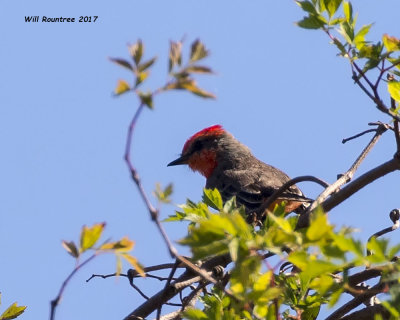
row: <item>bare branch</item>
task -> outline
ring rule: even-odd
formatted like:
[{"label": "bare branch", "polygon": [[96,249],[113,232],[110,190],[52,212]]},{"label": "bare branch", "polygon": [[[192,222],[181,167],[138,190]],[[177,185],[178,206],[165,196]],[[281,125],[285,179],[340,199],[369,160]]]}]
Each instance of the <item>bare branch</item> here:
[{"label": "bare branch", "polygon": [[[400,169],[400,158],[396,157],[365,173],[342,189],[331,196],[320,204],[325,212],[329,211],[347,199],[355,193],[370,183],[380,178],[389,173]],[[313,211],[307,211],[306,213],[300,216],[298,221],[297,228],[303,228],[308,226],[309,222],[310,216]],[[340,183],[343,177],[338,180]],[[329,189],[332,187],[330,185]],[[317,198],[316,202],[319,200]]]},{"label": "bare branch", "polygon": [[[192,270],[187,270],[175,281],[167,288],[163,289],[149,299],[129,314],[124,320],[134,320],[143,319],[156,310],[160,304],[163,304],[168,301],[175,296],[185,288],[191,285],[196,282],[200,281],[203,278],[195,274],[194,275]],[[224,267],[230,263],[231,259],[229,254],[221,256],[219,256],[211,259],[203,263],[202,267],[203,271],[208,273],[210,275],[215,267],[220,265]]]},{"label": "bare branch", "polygon": [[184,298],[185,303],[180,310],[177,310],[161,317],[160,320],[167,320],[180,319],[180,316],[186,309],[194,307],[197,300],[200,296],[202,289],[206,287],[204,283],[200,283],[197,288],[192,291],[189,295]]},{"label": "bare branch", "polygon": [[92,260],[97,256],[97,253],[94,253],[94,254],[81,263],[76,266],[64,281],[61,286],[59,290],[58,294],[50,303],[50,320],[54,320],[55,318],[55,312],[58,305],[65,289],[71,279],[75,274],[77,272],[84,266]]}]

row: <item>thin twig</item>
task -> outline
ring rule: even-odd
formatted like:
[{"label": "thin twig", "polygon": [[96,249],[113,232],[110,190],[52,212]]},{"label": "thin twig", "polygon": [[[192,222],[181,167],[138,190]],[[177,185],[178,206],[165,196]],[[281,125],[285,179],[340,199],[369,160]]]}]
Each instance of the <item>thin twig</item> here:
[{"label": "thin twig", "polygon": [[67,285],[71,279],[75,274],[78,271],[85,265],[95,258],[98,254],[99,253],[94,253],[93,255],[88,258],[83,262],[77,265],[64,281],[61,286],[57,296],[56,297],[56,298],[51,301],[50,304],[51,309],[50,310],[50,320],[54,320],[55,318],[55,312],[60,300]]},{"label": "thin twig", "polygon": [[[177,259],[176,261],[173,268],[172,268],[168,277],[168,279],[164,287],[164,292],[168,288],[175,273],[177,269],[178,264],[179,266],[179,262]],[[157,309],[157,315],[156,319],[159,320],[160,320],[162,306],[161,302]]]},{"label": "thin twig", "polygon": [[161,317],[160,320],[168,320],[181,319],[180,315],[187,309],[193,307],[194,307],[195,304],[198,298],[200,297],[201,291],[205,286],[206,285],[202,283],[198,285],[198,287],[193,290],[189,295],[184,298],[185,304],[183,304],[180,310],[177,310]]},{"label": "thin twig", "polygon": [[355,135],[348,138],[344,138],[342,141],[342,144],[344,144],[349,141],[357,138],[362,136],[363,135],[364,135],[371,132],[375,132],[378,130],[376,129],[370,129],[366,130],[360,133]]},{"label": "thin twig", "polygon": [[388,288],[388,284],[386,283],[379,283],[370,289],[352,299],[352,300],[342,306],[325,319],[326,320],[335,320],[340,319],[349,312],[357,307],[365,301],[379,293],[385,292]]},{"label": "thin twig", "polygon": [[[153,275],[152,275],[147,272],[161,270],[173,268],[176,265],[173,263],[165,263],[167,264],[162,264],[143,268],[144,273],[145,271],[146,277],[155,278],[161,281],[166,280],[168,279],[166,278],[160,277]],[[133,278],[137,277],[141,277],[141,276],[138,271],[133,269],[129,269],[127,274],[119,274],[119,276],[126,277],[130,278],[129,277]],[[92,274],[92,276],[85,281],[88,282],[94,278],[100,277],[100,278],[104,279],[117,276],[117,273],[114,273],[105,275],[97,274]],[[187,267],[181,264],[177,267],[180,268],[185,268]]]},{"label": "thin twig", "polygon": [[352,165],[345,174],[344,174],[334,183],[325,189],[318,197],[314,202],[309,209],[310,212],[315,209],[319,204],[336,191],[343,185],[351,180],[354,174],[362,162],[368,154],[378,141],[381,136],[388,128],[383,124],[377,128],[374,136],[360,154]]},{"label": "thin twig", "polygon": [[290,180],[285,183],[270,196],[262,205],[259,211],[260,214],[263,215],[265,210],[266,209],[284,193],[289,188],[297,183],[302,182],[308,181],[313,182],[319,184],[325,188],[329,186],[329,184],[322,180],[316,177],[308,175],[309,176],[301,176],[294,178]]},{"label": "thin twig", "polygon": [[[185,288],[202,279],[196,272],[194,275],[192,270],[188,269],[175,281],[165,290],[164,288],[154,295],[148,300],[138,307],[127,316],[124,320],[134,320],[143,319],[153,312],[157,309],[160,303],[164,303],[168,301],[175,296]],[[224,267],[230,263],[231,259],[229,254],[215,257],[204,262],[202,266],[205,272],[209,272],[211,274],[214,267],[220,265]]]}]

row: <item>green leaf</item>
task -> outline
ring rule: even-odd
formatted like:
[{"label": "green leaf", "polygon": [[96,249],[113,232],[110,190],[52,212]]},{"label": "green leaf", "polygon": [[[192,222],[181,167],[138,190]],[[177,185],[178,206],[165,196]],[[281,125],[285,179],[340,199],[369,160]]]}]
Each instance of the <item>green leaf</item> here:
[{"label": "green leaf", "polygon": [[388,84],[388,90],[390,94],[391,97],[398,102],[400,102],[400,82],[396,81],[389,81]]},{"label": "green leaf", "polygon": [[317,319],[317,317],[319,313],[321,306],[320,305],[313,307],[309,307],[304,310],[301,315],[301,320],[313,320]]},{"label": "green leaf", "polygon": [[394,317],[398,319],[399,319],[400,315],[400,313],[398,307],[394,306],[388,301],[383,301],[382,304],[391,314]]},{"label": "green leaf", "polygon": [[318,14],[316,8],[312,2],[308,1],[296,1],[297,4],[305,11],[312,14]]},{"label": "green leaf", "polygon": [[345,46],[336,38],[333,39],[333,44],[337,45],[336,46],[340,51],[342,56],[348,55],[347,54],[347,52]]},{"label": "green leaf", "polygon": [[5,320],[14,319],[16,318],[24,312],[27,307],[25,306],[17,306],[17,303],[14,303],[4,311],[0,317],[0,320]]},{"label": "green leaf", "polygon": [[218,190],[216,188],[214,189],[204,189],[203,191],[203,195],[202,199],[204,203],[208,205],[208,206],[217,210],[222,210],[223,208],[223,201],[221,196]]},{"label": "green leaf", "polygon": [[120,95],[124,93],[129,91],[131,89],[128,83],[124,80],[118,80],[118,82],[116,88],[114,90],[114,94],[116,95]]},{"label": "green leaf", "polygon": [[288,261],[292,263],[296,266],[302,270],[306,268],[307,266],[309,257],[307,253],[305,252],[293,252],[289,254]]},{"label": "green leaf", "polygon": [[293,228],[289,221],[284,218],[280,217],[276,217],[275,215],[271,214],[269,217],[271,220],[285,232],[290,234],[291,233],[293,232]]},{"label": "green leaf", "polygon": [[324,0],[324,3],[327,10],[330,18],[336,13],[338,9],[342,2],[342,0]]},{"label": "green leaf", "polygon": [[233,262],[237,261],[238,255],[239,243],[239,239],[237,238],[233,238],[231,242],[230,242],[228,246],[229,248],[230,255]]},{"label": "green leaf", "polygon": [[383,37],[383,43],[388,52],[397,51],[399,51],[400,49],[400,39],[397,38],[393,36],[392,37],[387,34],[384,34]]},{"label": "green leaf", "polygon": [[186,309],[183,313],[184,318],[191,320],[205,320],[209,319],[207,315],[202,311],[197,309],[191,308],[190,309]]},{"label": "green leaf", "polygon": [[350,2],[346,1],[344,1],[343,4],[343,9],[347,23],[348,22],[351,26],[353,22],[353,13],[352,4]]},{"label": "green leaf", "polygon": [[372,25],[373,24],[368,24],[370,25],[364,25],[357,33],[354,38],[354,42],[356,46],[357,49],[359,50],[364,46],[366,42],[365,37],[368,33]]},{"label": "green leaf", "polygon": [[255,282],[253,288],[256,291],[263,291],[267,290],[270,286],[271,285],[271,281],[273,274],[274,273],[270,270],[271,271],[266,272],[259,277]]},{"label": "green leaf", "polygon": [[316,241],[326,237],[327,235],[329,236],[332,230],[332,226],[330,226],[328,222],[327,215],[321,210],[323,209],[318,209],[313,216],[312,219],[310,226],[307,230],[306,234],[308,239],[312,241]]},{"label": "green leaf", "polygon": [[364,255],[364,249],[361,243],[361,242],[355,240],[351,238],[339,233],[339,234],[334,233],[333,232],[332,237],[335,243],[342,251],[346,252],[350,252],[354,254],[358,257],[363,257]]},{"label": "green leaf", "polygon": [[343,22],[338,30],[341,35],[343,36],[347,43],[352,44],[354,39],[354,29],[352,25],[351,25],[347,22]]},{"label": "green leaf", "polygon": [[62,245],[67,252],[72,256],[75,258],[78,258],[80,254],[79,255],[79,251],[77,247],[73,241],[68,242],[66,241],[62,241]]},{"label": "green leaf", "polygon": [[117,58],[109,58],[111,61],[115,63],[132,71],[134,70],[131,64],[127,61],[123,59]]},{"label": "green leaf", "polygon": [[145,62],[138,65],[138,71],[141,72],[145,71],[146,70],[154,64],[154,63],[157,59],[157,57],[153,57],[153,58]]},{"label": "green leaf", "polygon": [[328,303],[328,305],[329,307],[333,307],[338,301],[342,294],[344,290],[341,288],[331,294],[330,299]]},{"label": "green leaf", "polygon": [[321,19],[322,16],[318,15],[309,15],[311,16],[305,17],[300,21],[296,23],[299,27],[307,29],[321,29],[325,24]]},{"label": "green leaf", "polygon": [[148,108],[152,109],[154,108],[153,101],[153,96],[151,92],[147,92],[145,93],[140,91],[139,93],[138,91],[138,95],[140,99],[142,104],[146,105]]},{"label": "green leaf", "polygon": [[83,226],[81,233],[80,240],[80,252],[83,252],[93,247],[99,239],[101,236],[103,231],[106,224],[104,223],[100,223],[96,224],[91,227]]},{"label": "green leaf", "polygon": [[138,66],[140,62],[143,55],[144,49],[143,43],[142,42],[140,38],[134,45],[130,45],[129,48],[130,54],[132,57],[136,65]]},{"label": "green leaf", "polygon": [[223,211],[227,213],[230,213],[237,209],[236,200],[235,196],[233,197],[227,201],[225,203],[223,207]]},{"label": "green leaf", "polygon": [[206,49],[203,43],[201,43],[199,39],[197,39],[192,43],[191,47],[190,60],[191,62],[195,62],[200,60],[208,56],[209,55],[209,51],[207,50]]}]

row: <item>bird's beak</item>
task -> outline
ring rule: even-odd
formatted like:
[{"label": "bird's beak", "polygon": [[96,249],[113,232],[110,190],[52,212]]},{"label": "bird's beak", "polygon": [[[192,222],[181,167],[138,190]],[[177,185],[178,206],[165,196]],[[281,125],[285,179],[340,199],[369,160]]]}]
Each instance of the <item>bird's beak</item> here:
[{"label": "bird's beak", "polygon": [[182,156],[171,162],[166,166],[171,166],[187,164],[189,159],[189,156],[187,155],[182,155]]}]

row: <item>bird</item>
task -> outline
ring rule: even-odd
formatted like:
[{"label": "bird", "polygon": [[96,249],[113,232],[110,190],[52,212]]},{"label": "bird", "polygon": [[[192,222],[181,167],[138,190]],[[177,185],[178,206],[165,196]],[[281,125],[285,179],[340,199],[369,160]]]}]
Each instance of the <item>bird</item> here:
[{"label": "bird", "polygon": [[[188,165],[193,171],[197,171],[206,178],[206,189],[218,189],[224,202],[235,196],[237,204],[244,207],[249,223],[260,225],[265,218],[265,209],[263,205],[268,198],[285,183],[290,180],[289,176],[280,170],[257,159],[252,153],[249,148],[240,142],[220,125],[213,125],[194,134],[184,144],[181,155],[175,160],[169,163],[167,166]],[[287,189],[268,208],[271,212],[276,205],[285,202],[285,213],[295,212],[300,214],[312,200],[305,196],[295,184]]]}]

